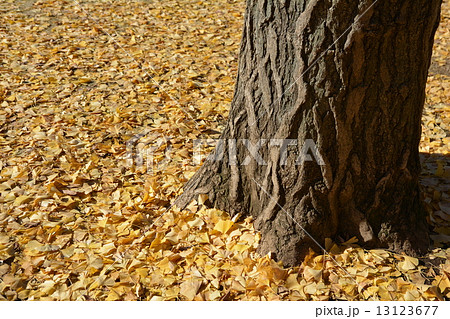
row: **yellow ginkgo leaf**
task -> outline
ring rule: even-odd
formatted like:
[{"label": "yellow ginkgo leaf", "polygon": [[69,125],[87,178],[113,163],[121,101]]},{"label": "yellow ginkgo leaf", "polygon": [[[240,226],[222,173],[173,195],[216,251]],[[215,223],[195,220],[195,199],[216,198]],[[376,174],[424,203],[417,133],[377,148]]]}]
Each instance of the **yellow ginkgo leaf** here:
[{"label": "yellow ginkgo leaf", "polygon": [[181,294],[187,298],[185,299],[192,300],[193,300],[197,293],[202,283],[202,279],[190,279],[188,280],[183,282],[180,286],[180,294]]},{"label": "yellow ginkgo leaf", "polygon": [[250,248],[250,246],[249,245],[241,244],[237,243],[239,244],[234,245],[232,249],[234,251],[240,252],[241,253],[246,250]]},{"label": "yellow ginkgo leaf", "polygon": [[438,282],[438,286],[441,291],[441,292],[445,292],[445,290],[449,289],[450,291],[450,279],[445,275],[444,274]]},{"label": "yellow ginkgo leaf", "polygon": [[316,270],[318,269],[309,268],[308,271],[311,276],[315,281],[319,281],[321,279],[322,275],[322,269]]},{"label": "yellow ginkgo leaf", "polygon": [[231,220],[219,220],[216,225],[215,224],[214,230],[218,231],[224,234],[227,233],[234,224]]},{"label": "yellow ginkgo leaf", "polygon": [[417,267],[419,262],[417,258],[406,256],[404,261],[399,263],[399,267],[402,271],[406,271],[414,269]]},{"label": "yellow ginkgo leaf", "polygon": [[285,287],[291,290],[296,290],[301,291],[301,285],[299,284],[297,279],[298,275],[294,273],[295,274],[290,274],[286,280],[285,285]]}]

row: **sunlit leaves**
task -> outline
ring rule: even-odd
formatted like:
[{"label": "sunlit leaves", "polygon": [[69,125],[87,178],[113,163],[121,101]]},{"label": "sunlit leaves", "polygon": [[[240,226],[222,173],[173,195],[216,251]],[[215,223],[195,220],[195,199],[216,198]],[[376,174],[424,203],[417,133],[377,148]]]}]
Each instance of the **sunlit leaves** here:
[{"label": "sunlit leaves", "polygon": [[[251,218],[240,221],[214,209],[201,207],[209,199],[203,194],[183,212],[169,207],[184,183],[198,168],[191,162],[193,138],[216,138],[225,121],[232,95],[245,1],[107,1],[79,1],[84,11],[74,2],[42,0],[29,7],[26,0],[5,1],[0,36],[0,299],[63,300],[326,300],[334,299],[431,300],[450,298],[449,263],[431,267],[431,262],[449,259],[449,250],[437,249],[425,260],[396,255],[384,250],[366,251],[358,247],[355,237],[340,245],[329,239],[324,243],[333,257],[311,253],[300,267],[285,269],[268,256],[258,256],[257,251],[260,236],[252,227]],[[422,180],[430,222],[437,232],[432,237],[437,247],[443,247],[450,241],[447,185],[449,166],[445,156],[425,157]],[[421,151],[448,154],[449,76],[444,74],[430,74]],[[152,172],[124,164],[127,140],[147,129],[147,139],[160,145]],[[442,67],[448,59],[448,1],[443,8],[444,16],[433,58]],[[170,161],[165,159],[169,149]]]}]

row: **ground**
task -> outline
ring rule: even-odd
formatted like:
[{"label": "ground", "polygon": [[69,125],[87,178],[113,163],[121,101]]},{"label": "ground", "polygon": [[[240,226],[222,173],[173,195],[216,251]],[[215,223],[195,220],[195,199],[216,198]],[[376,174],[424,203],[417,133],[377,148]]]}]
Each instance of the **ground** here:
[{"label": "ground", "polygon": [[[364,250],[354,242],[325,242],[330,255],[310,255],[299,267],[285,268],[268,256],[257,256],[258,235],[254,230],[250,219],[232,220],[223,212],[202,207],[202,203],[193,203],[182,213],[169,205],[181,191],[183,185],[200,165],[192,140],[217,137],[224,124],[232,96],[237,67],[237,58],[244,7],[244,0],[189,1],[7,0],[0,3],[0,227],[0,299],[13,300],[386,300],[441,300],[450,298],[450,162],[449,158],[450,66],[450,0],[444,1],[441,25],[437,33],[423,119],[422,155],[423,171],[421,181],[433,242],[429,255],[418,259],[382,250]],[[144,149],[154,156],[139,167],[135,157]]]}]

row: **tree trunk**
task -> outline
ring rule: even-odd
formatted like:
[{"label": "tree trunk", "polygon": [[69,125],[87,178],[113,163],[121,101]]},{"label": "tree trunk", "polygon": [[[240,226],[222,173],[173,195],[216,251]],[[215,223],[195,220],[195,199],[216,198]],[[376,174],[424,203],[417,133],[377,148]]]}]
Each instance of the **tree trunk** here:
[{"label": "tree trunk", "polygon": [[415,255],[428,249],[428,228],[420,200],[418,179],[420,168],[418,149],[421,131],[421,117],[425,96],[425,87],[432,51],[433,37],[439,21],[441,0],[297,0],[248,0],[241,48],[237,82],[227,125],[215,150],[215,159],[210,157],[186,185],[176,204],[183,208],[199,194],[208,194],[210,202],[217,208],[233,214],[240,213],[253,215],[256,229],[262,233],[260,253],[272,252],[287,265],[298,264],[309,248],[318,249],[317,243],[323,245],[325,238],[346,239],[356,236],[364,247],[383,247]]}]

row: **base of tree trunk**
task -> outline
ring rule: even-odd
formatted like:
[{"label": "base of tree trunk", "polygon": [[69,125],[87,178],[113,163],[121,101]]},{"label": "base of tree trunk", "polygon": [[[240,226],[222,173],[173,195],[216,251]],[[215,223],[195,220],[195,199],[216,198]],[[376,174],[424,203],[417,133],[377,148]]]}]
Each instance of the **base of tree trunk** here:
[{"label": "base of tree trunk", "polygon": [[[261,256],[271,252],[275,259],[280,260],[287,266],[298,265],[311,249],[322,254],[326,238],[330,238],[337,242],[345,241],[356,236],[363,247],[368,249],[377,248],[383,248],[413,256],[419,256],[425,254],[429,247],[429,231],[418,189],[405,189],[403,198],[392,198],[397,195],[393,190],[395,184],[385,188],[385,196],[377,196],[391,199],[389,204],[383,206],[384,215],[378,211],[373,216],[350,210],[345,207],[339,207],[340,218],[336,228],[331,221],[331,216],[321,213],[308,205],[310,197],[306,196],[298,196],[296,201],[292,201],[296,196],[293,192],[289,194],[272,193],[268,202],[261,201],[259,205],[255,204],[245,205],[245,201],[249,202],[249,198],[241,193],[242,189],[234,189],[230,182],[230,172],[223,172],[218,164],[214,162],[206,162],[187,184],[184,193],[177,198],[176,205],[181,208],[185,207],[200,194],[208,194],[208,200],[205,205],[229,212],[232,217],[238,214],[254,216],[255,222],[255,228],[263,234],[258,250]],[[253,183],[253,190],[261,196],[266,195],[264,191],[258,189],[262,184]],[[286,203],[286,197],[290,198],[291,204]],[[241,195],[233,198],[232,193]]]}]

